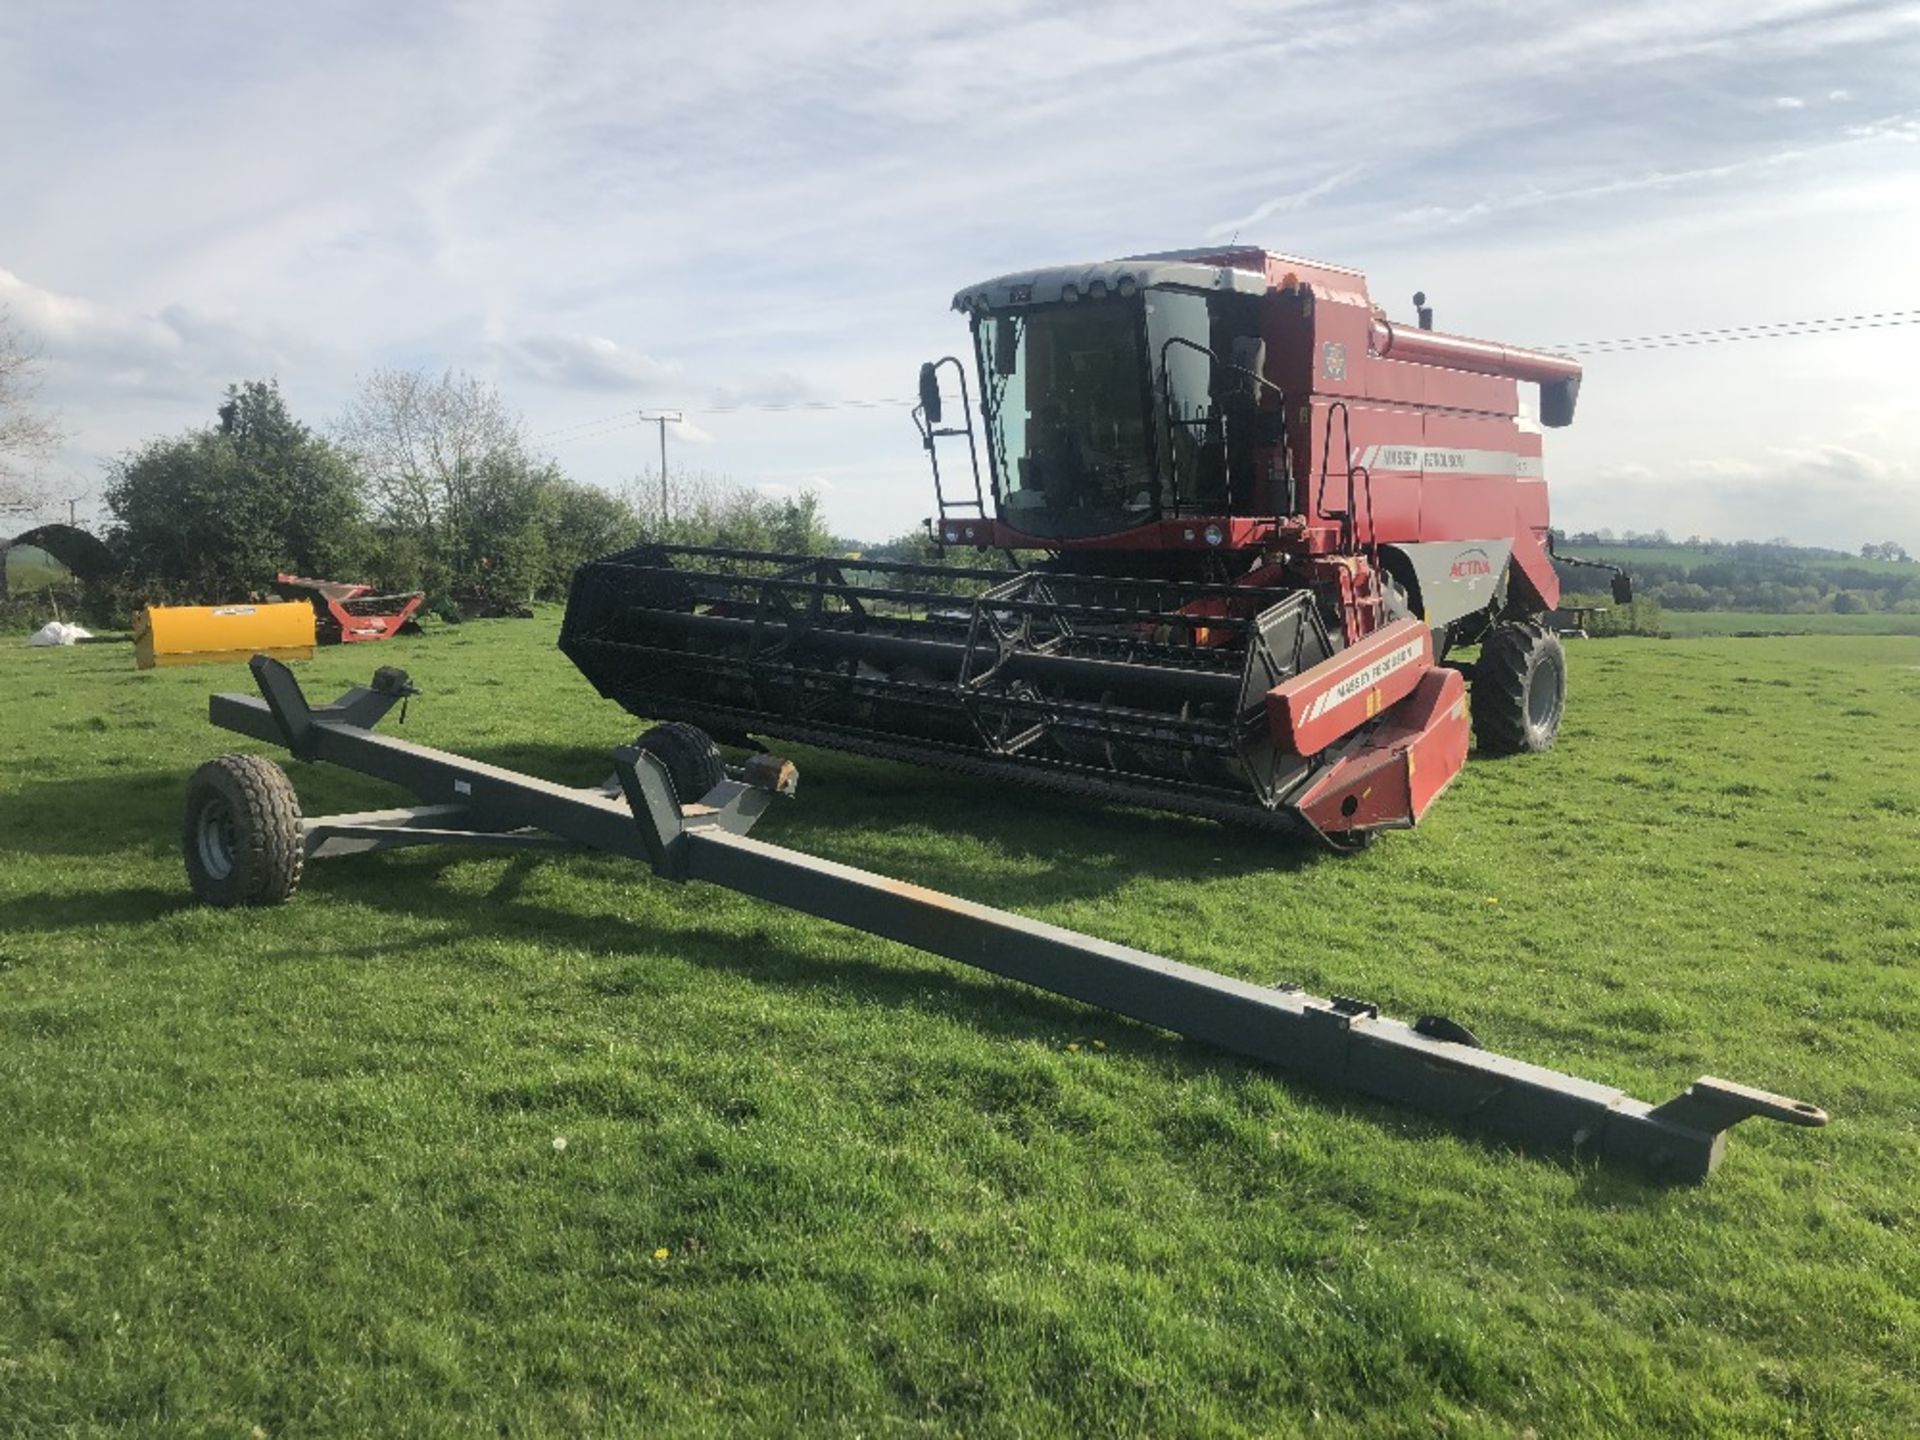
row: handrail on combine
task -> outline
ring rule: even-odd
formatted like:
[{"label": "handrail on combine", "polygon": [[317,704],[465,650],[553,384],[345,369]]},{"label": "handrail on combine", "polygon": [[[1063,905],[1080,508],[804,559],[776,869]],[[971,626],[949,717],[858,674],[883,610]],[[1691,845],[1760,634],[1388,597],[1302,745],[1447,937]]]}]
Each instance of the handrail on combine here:
[{"label": "handrail on combine", "polygon": [[[923,370],[923,396],[928,375],[932,375],[933,393],[913,408],[912,417],[922,439],[932,470],[938,516],[944,521],[949,510],[970,509],[976,518],[985,519],[987,512],[985,495],[982,487],[973,422],[973,410],[965,367],[956,357],[948,355]],[[975,498],[950,502],[945,498],[936,440],[964,434],[968,445]],[[938,371],[950,364],[958,375],[963,409],[961,426],[941,427],[938,403]]]}]

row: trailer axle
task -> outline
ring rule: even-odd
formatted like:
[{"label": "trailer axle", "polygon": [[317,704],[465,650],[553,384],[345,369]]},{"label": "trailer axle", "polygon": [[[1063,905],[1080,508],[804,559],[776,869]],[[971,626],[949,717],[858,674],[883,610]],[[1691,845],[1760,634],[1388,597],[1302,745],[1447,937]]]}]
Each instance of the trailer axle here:
[{"label": "trailer axle", "polygon": [[[642,859],[664,880],[714,884],[895,941],[1332,1084],[1444,1117],[1532,1149],[1565,1150],[1637,1166],[1667,1181],[1703,1181],[1721,1162],[1729,1128],[1749,1116],[1819,1127],[1829,1118],[1816,1106],[1705,1075],[1663,1105],[1648,1105],[1618,1090],[1481,1049],[1459,1025],[1429,1018],[1412,1025],[1385,1017],[1372,1004],[1248,982],[752,838],[747,832],[777,796],[794,792],[793,766],[763,755],[688,805],[679,803],[668,766],[654,752],[629,745],[613,751],[615,779],[600,787],[571,788],[374,732],[372,726],[412,690],[402,673],[387,669],[330,705],[310,706],[286,665],[259,655],[250,664],[262,696],[214,695],[209,708],[213,724],[290,750],[295,756],[386,779],[414,793],[418,806],[299,820],[287,839],[307,861],[375,849],[442,843],[549,849],[585,848]],[[189,813],[188,834],[204,830]]]}]

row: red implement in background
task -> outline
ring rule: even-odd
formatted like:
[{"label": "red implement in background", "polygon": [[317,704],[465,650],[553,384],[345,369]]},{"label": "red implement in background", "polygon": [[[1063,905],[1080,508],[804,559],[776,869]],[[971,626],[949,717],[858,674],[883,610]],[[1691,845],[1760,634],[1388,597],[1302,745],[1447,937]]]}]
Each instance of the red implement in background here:
[{"label": "red implement in background", "polygon": [[423,592],[377,595],[368,584],[323,580],[281,573],[275,577],[278,589],[299,593],[310,601],[315,611],[318,638],[324,643],[354,643],[387,640],[414,624],[414,617],[424,600]]}]

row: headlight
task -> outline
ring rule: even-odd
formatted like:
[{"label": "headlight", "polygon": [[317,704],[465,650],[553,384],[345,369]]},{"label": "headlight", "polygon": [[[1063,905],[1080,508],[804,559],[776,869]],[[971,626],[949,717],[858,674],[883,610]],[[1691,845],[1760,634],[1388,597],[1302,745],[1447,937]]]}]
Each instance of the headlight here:
[{"label": "headlight", "polygon": [[1203,532],[1203,538],[1208,545],[1217,546],[1223,543],[1224,536],[1221,527],[1217,525],[1208,525]]}]

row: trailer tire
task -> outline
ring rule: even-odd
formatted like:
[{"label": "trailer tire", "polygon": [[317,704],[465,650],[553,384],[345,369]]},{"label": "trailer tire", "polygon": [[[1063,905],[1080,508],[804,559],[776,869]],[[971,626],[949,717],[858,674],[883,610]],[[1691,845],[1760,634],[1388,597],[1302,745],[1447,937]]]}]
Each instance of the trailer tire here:
[{"label": "trailer tire", "polygon": [[190,886],[200,902],[217,907],[278,905],[293,896],[301,881],[305,858],[299,802],[291,781],[279,764],[257,755],[227,754],[203,764],[188,781],[181,845]]},{"label": "trailer tire", "polygon": [[700,727],[684,722],[669,722],[651,728],[638,738],[634,746],[653,755],[666,767],[678,803],[683,807],[698,802],[725,779],[724,765],[713,739]]},{"label": "trailer tire", "polygon": [[1566,669],[1563,649],[1557,635],[1534,622],[1506,622],[1495,626],[1485,639],[1473,675],[1471,702],[1473,727],[1478,748],[1485,754],[1503,755],[1545,752],[1552,747],[1564,714],[1566,699]]}]

